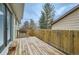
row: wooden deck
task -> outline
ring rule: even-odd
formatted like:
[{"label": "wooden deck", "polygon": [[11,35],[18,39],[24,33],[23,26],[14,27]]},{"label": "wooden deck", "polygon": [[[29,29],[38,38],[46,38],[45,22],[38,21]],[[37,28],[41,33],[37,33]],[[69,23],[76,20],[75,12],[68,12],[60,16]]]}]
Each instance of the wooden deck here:
[{"label": "wooden deck", "polygon": [[46,43],[35,37],[30,37],[26,38],[21,38],[14,40],[18,43],[17,44],[16,50],[12,53],[10,54],[15,55],[63,55],[65,54],[61,52],[55,48],[51,46]]}]

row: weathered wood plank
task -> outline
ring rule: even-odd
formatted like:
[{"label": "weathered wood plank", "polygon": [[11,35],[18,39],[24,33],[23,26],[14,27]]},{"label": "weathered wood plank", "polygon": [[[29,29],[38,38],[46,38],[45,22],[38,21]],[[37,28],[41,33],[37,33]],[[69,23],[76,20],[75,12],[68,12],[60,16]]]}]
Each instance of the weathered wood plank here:
[{"label": "weathered wood plank", "polygon": [[[16,39],[17,43],[16,51],[15,51],[14,55],[60,55],[63,54],[61,55],[65,54],[61,52],[55,48],[54,48],[46,43],[35,37],[30,37],[26,38],[22,38]],[[12,54],[13,56],[13,53]]]}]

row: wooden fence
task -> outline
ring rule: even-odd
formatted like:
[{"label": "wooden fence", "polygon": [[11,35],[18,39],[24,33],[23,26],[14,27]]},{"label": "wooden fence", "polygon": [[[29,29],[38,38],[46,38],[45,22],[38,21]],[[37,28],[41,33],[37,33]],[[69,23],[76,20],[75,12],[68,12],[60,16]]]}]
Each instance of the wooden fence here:
[{"label": "wooden fence", "polygon": [[32,35],[31,33],[32,37],[33,35],[39,38],[45,42],[55,47],[60,50],[69,54],[79,54],[79,31],[71,30],[57,30],[43,29],[39,29],[41,30],[37,30],[33,31],[35,32],[31,31]]}]

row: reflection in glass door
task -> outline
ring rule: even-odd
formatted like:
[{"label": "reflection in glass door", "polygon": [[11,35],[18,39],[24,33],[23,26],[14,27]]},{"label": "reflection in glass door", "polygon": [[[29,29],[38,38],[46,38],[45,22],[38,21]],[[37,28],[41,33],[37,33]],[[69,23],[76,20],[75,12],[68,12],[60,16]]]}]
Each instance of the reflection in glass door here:
[{"label": "reflection in glass door", "polygon": [[7,41],[8,43],[11,39],[11,35],[10,34],[11,30],[10,27],[11,27],[10,23],[11,19],[10,13],[7,9]]},{"label": "reflection in glass door", "polygon": [[4,28],[3,30],[4,24],[3,26],[4,22],[3,24],[4,18],[4,7],[1,3],[0,6],[0,46],[4,45],[3,44],[4,36],[3,37]]},{"label": "reflection in glass door", "polygon": [[2,4],[0,4],[0,53],[4,48],[4,26],[5,14],[5,6]]}]

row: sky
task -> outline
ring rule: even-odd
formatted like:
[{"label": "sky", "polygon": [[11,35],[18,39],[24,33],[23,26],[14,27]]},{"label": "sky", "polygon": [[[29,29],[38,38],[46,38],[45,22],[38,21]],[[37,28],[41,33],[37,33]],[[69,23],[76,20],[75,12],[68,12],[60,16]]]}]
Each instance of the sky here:
[{"label": "sky", "polygon": [[[26,21],[30,21],[30,19],[33,19],[36,24],[38,25],[39,22],[38,22],[40,18],[41,14],[41,12],[43,8],[44,3],[26,3],[24,7],[24,11],[23,18],[21,22],[22,22],[22,24]],[[52,5],[54,5],[55,9],[54,8],[55,12],[54,20],[55,20],[60,17],[69,10],[71,9],[76,5],[78,4],[70,3],[53,3]]]}]

